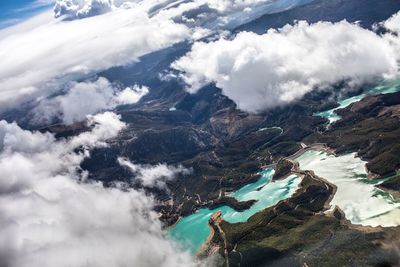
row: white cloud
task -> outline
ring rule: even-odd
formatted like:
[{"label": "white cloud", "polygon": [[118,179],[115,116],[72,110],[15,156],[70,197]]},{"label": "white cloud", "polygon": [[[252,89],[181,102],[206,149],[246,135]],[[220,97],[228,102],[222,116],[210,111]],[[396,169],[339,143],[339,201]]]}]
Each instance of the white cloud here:
[{"label": "white cloud", "polygon": [[243,8],[254,6],[265,3],[274,2],[271,0],[205,0],[205,1],[210,7],[211,8],[215,9],[222,13],[227,12],[234,10],[240,9],[243,10]]},{"label": "white cloud", "polygon": [[[191,1],[147,0],[59,0],[55,5],[56,16],[62,15],[69,16],[71,20],[65,20],[63,16],[55,20],[51,11],[47,11],[27,21],[0,31],[0,111],[10,108],[23,102],[39,100],[60,90],[66,82],[76,80],[81,80],[90,75],[114,66],[125,65],[137,61],[140,56],[158,50],[187,39],[196,39],[221,28],[229,28],[265,13],[294,7],[310,0],[247,0],[221,1],[207,0]],[[52,0],[38,0],[35,5],[49,4]],[[243,15],[242,9],[248,6],[250,11]],[[86,18],[73,20],[82,17]]]},{"label": "white cloud", "polygon": [[217,25],[232,29],[240,25],[266,14],[276,13],[284,10],[288,10],[310,2],[314,0],[204,0],[205,4],[218,12],[218,19],[214,22],[206,24],[214,28]]},{"label": "white cloud", "polygon": [[3,28],[13,25],[19,22],[21,22],[22,19],[18,18],[13,18],[9,19],[3,20],[0,22],[0,29]]},{"label": "white cloud", "polygon": [[[104,14],[121,7],[124,8],[129,8],[144,4],[149,6],[151,10],[157,10],[161,12],[174,13],[177,15],[182,15],[184,11],[199,9],[207,5],[208,9],[204,9],[206,13],[200,12],[205,17],[207,12],[215,12],[214,11],[218,12],[220,16],[224,16],[224,20],[229,20],[228,16],[232,15],[237,19],[235,12],[242,12],[245,8],[247,13],[251,13],[261,7],[260,12],[256,12],[257,14],[273,12],[294,7],[312,1],[310,0],[206,0],[186,1],[182,2],[178,1],[170,1],[166,0],[162,1],[154,1],[148,0],[144,1],[136,0],[57,0],[54,7],[55,16],[57,17],[64,16],[73,19],[77,19]],[[224,21],[220,20],[218,21],[222,23]]]},{"label": "white cloud", "polygon": [[18,102],[42,97],[59,90],[60,84],[115,66],[135,62],[140,56],[168,46],[189,37],[189,29],[183,25],[177,24],[166,18],[154,17],[150,18],[144,8],[139,8],[119,9],[103,15],[74,21],[62,21],[52,18],[51,12],[47,12],[32,20],[0,32],[0,89],[0,103],[3,109],[14,105]]},{"label": "white cloud", "polygon": [[127,168],[135,175],[135,179],[140,180],[144,186],[151,187],[156,187],[160,189],[166,189],[166,181],[174,180],[178,174],[188,175],[192,172],[190,170],[185,168],[181,165],[177,166],[172,166],[165,164],[149,165],[135,164],[129,161],[127,158],[118,158],[118,163],[122,166]]},{"label": "white cloud", "polygon": [[141,87],[136,85],[131,88],[129,87],[121,91],[114,87],[107,79],[101,77],[96,80],[97,81],[89,82],[72,83],[71,87],[66,94],[48,99],[42,100],[39,104],[33,111],[35,117],[33,120],[37,122],[50,121],[55,118],[61,118],[65,124],[70,124],[85,119],[87,115],[95,114],[101,111],[112,109],[121,104],[132,104],[138,102],[142,96],[148,93],[149,89],[145,86]]},{"label": "white cloud", "polygon": [[21,8],[14,10],[14,12],[21,12],[30,11],[41,8],[47,7],[54,4],[56,0],[36,0],[32,2]]},{"label": "white cloud", "polygon": [[136,103],[145,95],[149,92],[149,91],[148,87],[144,86],[133,85],[135,86],[126,88],[117,94],[117,100],[118,104],[131,104]]},{"label": "white cloud", "polygon": [[[88,155],[90,149],[97,146],[105,145],[104,140],[115,137],[124,125],[115,114],[109,112],[90,117],[89,124],[95,126],[92,130],[66,140],[56,140],[51,134],[25,131],[14,123],[0,122],[0,266],[14,267],[93,266],[99,267],[120,266],[168,267],[183,266],[195,266],[190,255],[175,249],[174,245],[164,238],[156,213],[152,211],[154,200],[142,192],[126,188],[104,188],[100,182],[85,181],[86,174],[78,172],[80,162]],[[80,147],[85,148],[80,152],[75,151]]]},{"label": "white cloud", "polygon": [[117,136],[118,132],[125,127],[125,123],[120,120],[120,116],[112,112],[107,112],[99,114],[92,116],[93,115],[88,116],[88,124],[94,126],[90,132],[85,132],[71,139],[69,143],[74,148],[82,146],[90,148],[95,146],[106,145],[103,141]]},{"label": "white cloud", "polygon": [[397,55],[400,55],[400,12],[399,12],[395,14],[385,22],[381,23],[381,26],[388,31],[388,32],[383,35],[385,36],[383,36],[387,42],[391,45],[396,52]]},{"label": "white cloud", "polygon": [[389,19],[382,23],[384,28],[393,32],[400,33],[400,12],[398,12],[390,17]]},{"label": "white cloud", "polygon": [[91,1],[83,0],[58,0],[55,4],[54,9],[55,17],[66,16],[70,18],[83,18],[87,17],[94,16],[106,13],[112,10],[113,4],[111,0],[89,0]]},{"label": "white cloud", "polygon": [[388,77],[396,74],[398,68],[397,61],[399,54],[386,36],[380,36],[371,31],[362,28],[356,25],[344,21],[336,23],[321,22],[311,25],[305,22],[300,22],[292,26],[288,25],[279,30],[270,30],[262,35],[246,32],[241,32],[232,40],[222,39],[208,43],[198,42],[193,45],[191,52],[173,63],[172,67],[183,72],[182,77],[189,86],[188,91],[195,92],[206,83],[214,82],[222,89],[224,94],[237,103],[239,108],[252,112],[256,112],[269,108],[288,103],[299,98],[317,87],[322,88],[343,80],[364,81],[372,77],[381,76]]}]

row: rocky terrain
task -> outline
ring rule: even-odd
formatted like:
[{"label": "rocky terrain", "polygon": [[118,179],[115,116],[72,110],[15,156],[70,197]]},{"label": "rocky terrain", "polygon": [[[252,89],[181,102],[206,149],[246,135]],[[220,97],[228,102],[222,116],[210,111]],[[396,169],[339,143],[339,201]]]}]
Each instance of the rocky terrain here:
[{"label": "rocky terrain", "polygon": [[[325,101],[336,97],[335,92],[317,91],[290,105],[258,114],[251,114],[238,110],[233,102],[221,94],[219,89],[211,85],[193,95],[182,92],[174,95],[172,101],[170,97],[143,101],[136,105],[119,107],[117,111],[128,126],[118,137],[109,141],[109,147],[96,149],[91,152],[91,157],[83,162],[82,169],[90,171],[90,178],[103,181],[108,186],[118,180],[130,183],[134,187],[143,187],[140,181],[136,181],[128,170],[118,164],[117,157],[124,157],[136,163],[151,164],[162,162],[174,165],[181,164],[193,171],[190,175],[180,175],[174,180],[166,182],[168,191],[155,188],[143,188],[149,193],[155,195],[159,203],[156,207],[166,227],[173,224],[182,216],[186,216],[203,207],[215,208],[226,204],[238,211],[247,210],[255,201],[242,202],[224,195],[260,178],[257,173],[265,166],[276,166],[275,180],[289,175],[296,167],[291,161],[283,159],[314,143],[324,143],[338,154],[355,152],[366,161],[371,178],[378,179],[389,176],[379,187],[392,193],[395,197],[399,191],[399,182],[396,173],[400,165],[398,138],[400,134],[399,108],[400,102],[400,93],[370,96],[337,112],[343,118],[327,127],[327,120],[313,114],[337,106],[335,101]],[[397,244],[393,243],[399,235],[399,228],[371,228],[352,225],[338,208],[326,212],[335,189],[333,185],[309,172],[303,172],[301,187],[294,196],[252,216],[247,223],[230,224],[220,219],[206,251],[220,254],[224,262],[232,266],[321,266],[379,266],[393,266],[398,260],[392,250]],[[85,124],[66,126],[58,124],[40,129],[53,131],[60,138],[77,134],[85,130]],[[348,95],[360,93],[352,91]],[[222,230],[225,237],[218,233]],[[175,109],[169,110],[174,105]]]},{"label": "rocky terrain", "polygon": [[[195,94],[188,94],[178,81],[160,81],[159,73],[170,66],[173,61],[187,52],[190,46],[184,42],[140,58],[142,64],[112,68],[100,74],[111,81],[116,80],[126,86],[139,81],[153,89],[138,104],[121,106],[115,109],[127,126],[116,138],[109,140],[109,147],[95,148],[81,166],[82,170],[89,170],[89,178],[102,181],[107,187],[118,181],[126,182],[136,188],[142,188],[157,199],[156,209],[166,227],[173,225],[180,217],[189,215],[202,207],[216,208],[226,204],[238,211],[246,210],[254,204],[252,200],[242,202],[225,195],[247,184],[259,180],[259,172],[263,167],[270,166],[277,168],[273,180],[279,180],[294,172],[302,176],[301,188],[291,197],[254,215],[245,223],[228,223],[219,215],[209,221],[213,231],[202,256],[218,252],[225,266],[395,266],[400,263],[395,251],[400,235],[399,228],[364,227],[351,224],[338,207],[328,211],[330,201],[335,192],[335,186],[310,172],[300,170],[289,158],[307,145],[324,144],[338,154],[354,152],[366,162],[371,179],[383,179],[378,188],[389,191],[397,198],[400,194],[400,183],[398,172],[400,165],[400,93],[370,96],[336,112],[343,118],[328,126],[328,120],[313,114],[338,106],[336,100],[363,92],[364,88],[352,91],[339,92],[342,84],[338,84],[330,91],[317,90],[290,104],[256,114],[243,112],[213,84],[207,85]],[[371,28],[374,22],[386,19],[400,8],[400,1],[325,0],[310,3],[293,9],[262,17],[239,27],[236,31],[248,30],[260,33],[271,27],[281,27],[294,20],[320,21],[361,20],[364,27]],[[165,163],[172,165],[181,165],[191,170],[191,175],[179,174],[175,180],[166,181],[167,190],[147,187],[135,179],[132,173],[118,163],[119,156],[138,164],[150,164]],[[38,126],[29,124],[30,112],[10,112],[3,115],[8,121],[16,120],[26,128],[54,132],[57,138],[73,136],[87,130],[85,124],[78,123],[68,126],[56,122],[51,126]],[[357,9],[361,2],[363,9]]]},{"label": "rocky terrain", "polygon": [[[174,181],[166,182],[171,194],[167,194],[161,190],[147,189],[158,196],[160,204],[157,208],[167,226],[174,223],[181,216],[187,216],[202,207],[214,208],[223,205],[228,205],[239,211],[249,208],[253,201],[241,202],[223,195],[258,179],[257,173],[262,166],[276,165],[276,180],[291,173],[296,167],[291,161],[282,159],[299,151],[304,144],[325,143],[337,153],[358,152],[359,156],[368,162],[367,167],[374,179],[395,174],[400,160],[397,150],[400,125],[397,109],[400,93],[367,97],[338,112],[343,118],[329,127],[325,119],[314,116],[315,112],[334,107],[335,103],[320,105],[327,96],[324,92],[309,95],[291,106],[257,115],[248,114],[236,109],[233,103],[221,96],[212,104],[202,104],[202,94],[184,96],[177,106],[183,108],[189,96],[192,108],[166,112],[158,112],[149,107],[147,111],[132,109],[125,109],[120,111],[125,121],[129,121],[129,128],[122,133],[121,137],[113,141],[110,148],[92,151],[92,157],[83,164],[83,168],[89,169],[93,176],[110,182],[118,177],[124,177],[128,182],[132,175],[116,163],[116,157],[123,156],[137,162],[167,162],[171,164],[181,164],[194,169],[190,176],[180,176]],[[397,244],[393,243],[399,235],[399,228],[375,228],[352,225],[338,208],[326,213],[328,206],[336,187],[309,172],[300,172],[304,176],[300,189],[294,196],[252,216],[247,223],[230,224],[222,220],[214,231],[215,235],[210,241],[206,251],[218,252],[230,266],[263,266],[267,264],[278,266],[336,266],[350,263],[355,266],[391,266],[397,262],[396,254],[392,251]],[[384,181],[378,188],[398,193],[397,177]],[[219,228],[225,233],[225,240],[218,234]],[[220,91],[207,87],[217,96]]]}]

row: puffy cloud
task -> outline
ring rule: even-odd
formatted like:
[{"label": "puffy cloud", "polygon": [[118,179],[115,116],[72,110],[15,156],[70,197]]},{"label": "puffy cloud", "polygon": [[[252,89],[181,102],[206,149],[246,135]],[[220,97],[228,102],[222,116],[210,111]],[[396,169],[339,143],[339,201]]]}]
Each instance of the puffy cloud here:
[{"label": "puffy cloud", "polygon": [[135,85],[131,87],[126,88],[117,94],[117,99],[118,104],[131,104],[136,103],[145,95],[149,92],[149,88],[145,86],[141,86]]},{"label": "puffy cloud", "polygon": [[26,131],[14,123],[0,122],[0,265],[9,267],[84,266],[143,266],[147,267],[164,266],[195,266],[189,254],[178,251],[172,243],[165,239],[156,213],[152,211],[154,200],[142,192],[120,186],[115,188],[104,188],[100,182],[85,181],[86,174],[79,170],[79,165],[83,159],[89,155],[89,149],[98,146],[103,146],[106,139],[115,137],[124,125],[116,114],[110,112],[90,117],[87,123],[92,126],[92,130],[66,140],[56,140],[52,134]]},{"label": "puffy cloud", "polygon": [[[15,123],[10,124],[5,121],[0,121],[0,146],[1,150],[0,159],[0,169],[2,174],[0,183],[1,191],[9,191],[24,180],[29,184],[33,182],[35,178],[45,177],[54,172],[63,170],[69,165],[76,167],[86,154],[87,149],[98,146],[105,146],[105,140],[115,136],[125,125],[115,113],[107,112],[93,116],[88,116],[88,125],[93,127],[91,131],[83,133],[73,138],[67,142],[63,141],[56,142],[54,136],[48,133],[31,132],[22,129]],[[79,154],[69,153],[81,147],[86,148],[85,153]],[[19,167],[17,170],[15,166]]]},{"label": "puffy cloud", "polygon": [[148,165],[135,164],[129,161],[127,158],[118,158],[118,163],[122,166],[126,167],[135,175],[135,179],[140,180],[144,186],[151,187],[156,187],[162,189],[166,189],[166,181],[174,180],[178,174],[187,175],[191,173],[191,170],[185,168],[181,165],[177,166],[170,166],[166,164]]},{"label": "puffy cloud", "polygon": [[[0,101],[1,111],[24,102],[37,100],[59,91],[68,81],[81,80],[93,74],[111,67],[134,63],[140,56],[169,46],[180,41],[199,38],[221,28],[229,28],[262,14],[294,7],[310,0],[242,0],[226,1],[202,0],[196,1],[142,0],[59,0],[55,5],[55,16],[65,15],[71,19],[65,21],[63,16],[54,20],[53,11],[47,11],[25,22],[0,31]],[[246,7],[245,15],[241,10]],[[47,3],[52,1],[42,0]]]},{"label": "puffy cloud", "polygon": [[64,123],[68,124],[85,119],[87,115],[98,113],[99,111],[112,109],[121,104],[132,104],[138,102],[142,96],[148,93],[149,89],[147,87],[135,86],[126,88],[123,90],[118,91],[107,79],[100,77],[96,81],[88,82],[73,83],[66,94],[41,101],[38,106],[33,111],[35,117],[34,121],[39,122],[44,120],[49,121],[56,117],[60,117]]},{"label": "puffy cloud", "polygon": [[60,89],[60,85],[72,80],[80,79],[101,70],[134,62],[141,56],[150,52],[163,48],[189,37],[189,28],[181,24],[177,24],[165,17],[149,16],[144,8],[139,8],[119,9],[100,16],[91,17],[82,20],[64,21],[52,18],[51,12],[47,12],[20,25],[0,31],[0,55],[2,59],[0,63],[0,105],[4,108],[15,106],[16,102],[26,101],[51,94]]},{"label": "puffy cloud", "polygon": [[345,80],[360,81],[378,76],[390,77],[396,74],[398,69],[397,60],[400,56],[385,36],[380,36],[373,32],[362,28],[357,25],[344,21],[336,23],[321,22],[311,25],[306,22],[300,22],[292,26],[288,25],[278,30],[270,30],[262,35],[246,32],[240,32],[233,40],[223,39],[208,43],[198,42],[193,45],[191,52],[173,63],[172,67],[182,72],[182,77],[189,86],[188,91],[195,92],[206,83],[213,82],[222,89],[224,94],[236,102],[239,108],[252,112],[256,112],[269,108],[288,103],[301,97],[315,88],[325,88],[334,83]]},{"label": "puffy cloud", "polygon": [[73,138],[69,141],[69,145],[74,149],[83,146],[89,148],[107,145],[103,141],[117,136],[118,132],[125,127],[125,123],[120,120],[120,116],[112,112],[106,112],[91,116],[93,115],[88,116],[88,124],[94,126],[90,132],[85,132]]},{"label": "puffy cloud", "polygon": [[398,12],[390,17],[389,19],[382,23],[383,27],[386,28],[386,29],[396,33],[400,33],[400,12]]},{"label": "puffy cloud", "polygon": [[380,24],[380,26],[384,28],[386,32],[383,36],[387,42],[391,45],[396,52],[397,55],[400,55],[400,12],[398,12],[390,17],[388,20]]},{"label": "puffy cloud", "polygon": [[81,0],[58,0],[55,4],[54,9],[55,17],[66,16],[70,18],[83,18],[103,14],[108,12],[112,10],[113,5],[111,0],[93,0],[89,1]]}]

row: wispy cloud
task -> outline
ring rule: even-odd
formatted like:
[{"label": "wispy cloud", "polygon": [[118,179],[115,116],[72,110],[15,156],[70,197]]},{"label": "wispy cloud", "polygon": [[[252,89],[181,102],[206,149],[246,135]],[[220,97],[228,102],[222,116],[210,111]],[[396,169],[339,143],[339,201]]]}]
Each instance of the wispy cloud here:
[{"label": "wispy cloud", "polygon": [[18,13],[30,11],[32,11],[36,9],[47,7],[51,7],[55,2],[55,0],[37,0],[25,6],[20,8],[14,9],[13,12]]},{"label": "wispy cloud", "polygon": [[66,124],[70,124],[74,122],[81,121],[85,119],[87,115],[92,115],[101,111],[110,110],[119,105],[129,104],[133,104],[139,101],[141,97],[150,92],[148,87],[136,85],[122,89],[119,86],[111,84],[107,79],[101,77],[94,81],[78,82],[72,82],[68,87],[66,93],[61,95],[40,101],[37,107],[32,110],[34,123],[50,123],[56,119],[60,119]]},{"label": "wispy cloud", "polygon": [[0,21],[0,29],[11,26],[12,25],[16,24],[22,21],[24,19],[18,18],[10,18],[12,19],[8,19]]},{"label": "wispy cloud", "polygon": [[139,180],[144,186],[151,187],[156,187],[160,189],[166,189],[166,182],[174,179],[180,174],[185,175],[189,175],[192,171],[186,168],[181,165],[177,166],[173,166],[165,164],[150,165],[136,164],[132,163],[129,159],[120,157],[117,161],[120,165],[125,167],[129,170],[134,174],[134,180]]},{"label": "wispy cloud", "polygon": [[[42,97],[60,89],[60,84],[115,66],[135,62],[141,55],[163,48],[187,38],[189,34],[189,29],[183,25],[176,24],[167,18],[157,17],[150,18],[145,11],[139,8],[121,10],[83,20],[67,21],[53,20],[51,11],[41,14],[43,18],[41,24],[36,24],[35,18],[20,25],[4,30],[6,34],[0,31],[0,56],[2,60],[0,64],[0,102],[3,108],[10,106],[19,101],[33,100],[37,97]],[[29,24],[38,25],[33,27]]]}]

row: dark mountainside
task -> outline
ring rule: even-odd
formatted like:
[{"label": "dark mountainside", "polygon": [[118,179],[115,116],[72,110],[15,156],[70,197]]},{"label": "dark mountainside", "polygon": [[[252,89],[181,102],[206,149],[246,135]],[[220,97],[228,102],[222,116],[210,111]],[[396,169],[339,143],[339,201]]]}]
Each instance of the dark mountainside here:
[{"label": "dark mountainside", "polygon": [[[128,125],[118,137],[109,141],[110,147],[93,150],[90,157],[82,164],[82,168],[90,171],[90,178],[110,184],[117,180],[128,182],[137,187],[143,187],[139,182],[131,181],[133,175],[117,163],[117,157],[125,157],[136,163],[153,164],[162,162],[181,165],[193,169],[193,173],[167,182],[169,193],[162,190],[146,188],[148,192],[155,194],[160,204],[155,208],[162,213],[162,220],[168,225],[175,223],[179,217],[191,214],[200,207],[216,207],[227,204],[238,210],[248,209],[253,202],[240,202],[222,195],[260,178],[257,174],[263,166],[277,163],[281,159],[294,154],[304,146],[316,143],[325,143],[337,153],[357,152],[360,157],[368,162],[367,167],[374,179],[394,176],[379,186],[385,190],[399,192],[400,184],[396,171],[400,168],[400,93],[368,97],[337,112],[344,118],[327,128],[328,121],[312,114],[337,106],[335,102],[326,100],[338,98],[335,90],[331,92],[317,91],[290,105],[258,114],[249,114],[237,109],[235,103],[223,95],[220,90],[211,84],[192,95],[184,91],[183,85],[176,81],[161,81],[159,75],[176,59],[187,52],[190,46],[186,43],[182,43],[141,58],[141,65],[114,68],[100,74],[112,81],[118,81],[127,85],[140,81],[153,89],[139,104],[119,107],[117,111]],[[298,191],[290,198],[252,216],[247,223],[230,224],[224,221],[216,222],[223,229],[226,240],[216,233],[209,245],[219,248],[219,253],[230,266],[394,266],[400,262],[393,250],[400,237],[399,228],[364,227],[352,225],[338,208],[324,214],[335,190],[335,186],[309,172],[299,172],[304,178]],[[344,19],[352,22],[361,20],[361,26],[370,27],[374,23],[384,20],[400,9],[400,0],[334,0],[318,1],[287,11],[262,17],[238,28],[262,33],[265,29],[281,27],[296,20],[315,22],[320,20],[337,21]],[[39,129],[53,131],[60,137],[74,135],[84,130],[83,123],[70,126],[59,125]],[[282,176],[292,173],[296,167],[282,162]],[[21,123],[27,124],[29,113]]]}]

